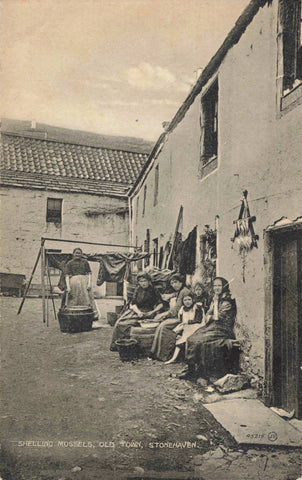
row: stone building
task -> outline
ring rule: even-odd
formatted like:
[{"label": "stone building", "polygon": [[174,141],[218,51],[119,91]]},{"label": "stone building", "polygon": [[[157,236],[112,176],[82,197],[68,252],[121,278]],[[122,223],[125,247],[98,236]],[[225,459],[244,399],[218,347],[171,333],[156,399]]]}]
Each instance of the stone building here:
[{"label": "stone building", "polygon": [[302,418],[302,350],[300,338],[302,334],[301,268],[302,262],[302,143],[301,0],[252,0],[240,17],[220,48],[204,69],[187,97],[171,121],[165,127],[131,192],[132,215],[131,220],[132,243],[148,248],[153,254],[153,264],[162,264],[166,247],[174,241],[178,231],[184,240],[197,224],[202,243],[210,237],[215,240],[215,254],[200,258],[201,264],[216,256],[216,273],[231,280],[231,291],[237,302],[238,310],[236,332],[243,345],[242,366],[263,391],[265,403],[296,411],[296,416]]},{"label": "stone building", "polygon": [[[1,214],[2,232],[1,253],[2,259],[1,272],[23,274],[29,279],[39,248],[42,237],[122,245],[128,245],[129,241],[128,197],[127,193],[139,174],[150,152],[150,143],[137,139],[104,136],[67,130],[28,122],[4,121],[2,122],[1,145]],[[45,247],[69,252],[77,245],[48,242]],[[82,247],[86,253],[100,251],[100,247],[86,245]],[[38,272],[34,281],[39,284]],[[104,251],[113,249],[104,246]],[[55,276],[60,272],[52,271]]]}]

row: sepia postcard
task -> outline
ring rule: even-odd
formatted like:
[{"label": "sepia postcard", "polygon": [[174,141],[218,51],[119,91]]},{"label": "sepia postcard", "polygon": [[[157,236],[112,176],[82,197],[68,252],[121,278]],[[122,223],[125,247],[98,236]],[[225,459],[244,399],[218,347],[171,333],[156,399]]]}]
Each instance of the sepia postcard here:
[{"label": "sepia postcard", "polygon": [[1,480],[302,480],[302,0],[2,0],[1,31],[1,261],[0,276],[1,324]]}]

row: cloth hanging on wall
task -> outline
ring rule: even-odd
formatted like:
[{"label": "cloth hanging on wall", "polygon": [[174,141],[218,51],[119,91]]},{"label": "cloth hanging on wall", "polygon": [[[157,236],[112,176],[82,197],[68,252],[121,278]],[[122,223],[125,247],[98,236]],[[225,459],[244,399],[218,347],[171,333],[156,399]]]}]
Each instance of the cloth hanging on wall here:
[{"label": "cloth hanging on wall", "polygon": [[179,272],[183,274],[193,274],[195,270],[196,264],[196,252],[197,230],[197,226],[196,225],[192,231],[189,234],[186,240],[182,244],[180,259],[179,268]]},{"label": "cloth hanging on wall", "polygon": [[172,270],[178,270],[181,259],[182,245],[183,244],[182,239],[182,235],[179,231],[175,236],[175,240],[174,242],[173,249],[168,268]]}]

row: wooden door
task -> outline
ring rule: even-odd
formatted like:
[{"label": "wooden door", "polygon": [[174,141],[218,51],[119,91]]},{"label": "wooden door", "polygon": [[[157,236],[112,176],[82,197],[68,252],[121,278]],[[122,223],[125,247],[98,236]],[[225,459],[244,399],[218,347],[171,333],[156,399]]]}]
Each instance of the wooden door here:
[{"label": "wooden door", "polygon": [[273,324],[274,336],[273,354],[274,360],[274,392],[275,404],[288,411],[295,410],[296,418],[302,418],[302,349],[301,345],[302,337],[301,299],[302,281],[302,231],[279,233],[275,235],[274,276],[274,320]]}]

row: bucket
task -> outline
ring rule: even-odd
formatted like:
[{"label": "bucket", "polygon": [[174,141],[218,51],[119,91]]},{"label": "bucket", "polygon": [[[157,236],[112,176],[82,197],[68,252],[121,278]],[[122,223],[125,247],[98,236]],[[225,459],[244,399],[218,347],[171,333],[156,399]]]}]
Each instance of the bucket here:
[{"label": "bucket", "polygon": [[116,345],[120,356],[121,361],[130,361],[136,359],[137,359],[138,355],[137,346],[137,341],[134,339],[120,339],[115,342]]},{"label": "bucket", "polygon": [[84,332],[92,330],[92,323],[94,319],[94,313],[91,307],[74,306],[69,308],[65,307],[61,308],[58,313],[58,318],[61,332],[66,333],[75,333]]}]

